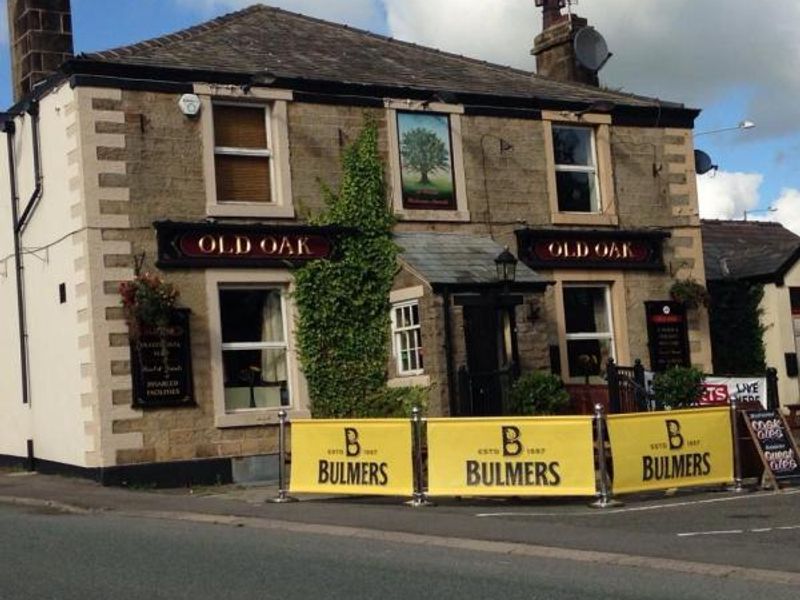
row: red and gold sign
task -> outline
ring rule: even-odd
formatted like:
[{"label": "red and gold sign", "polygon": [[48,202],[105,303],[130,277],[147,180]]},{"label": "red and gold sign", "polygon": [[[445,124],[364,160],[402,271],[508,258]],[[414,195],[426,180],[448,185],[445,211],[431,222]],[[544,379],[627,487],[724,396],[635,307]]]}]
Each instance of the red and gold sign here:
[{"label": "red and gold sign", "polygon": [[207,267],[220,266],[237,267],[298,265],[310,260],[331,258],[336,232],[330,228],[314,227],[299,227],[205,223],[188,223],[160,222],[155,224],[158,236],[159,258],[158,267]]},{"label": "red and gold sign", "polygon": [[536,269],[573,268],[609,268],[655,270],[663,269],[662,249],[663,239],[669,235],[663,232],[633,231],[544,230],[528,229],[517,231],[520,258],[530,267]]}]

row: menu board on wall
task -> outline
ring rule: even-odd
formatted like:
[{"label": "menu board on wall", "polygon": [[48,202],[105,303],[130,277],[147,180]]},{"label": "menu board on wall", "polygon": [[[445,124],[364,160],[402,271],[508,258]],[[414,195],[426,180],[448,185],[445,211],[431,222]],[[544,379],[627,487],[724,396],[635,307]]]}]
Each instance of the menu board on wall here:
[{"label": "menu board on wall", "polygon": [[764,411],[748,411],[744,413],[748,429],[754,441],[767,473],[777,489],[779,480],[783,480],[800,478],[800,454],[785,420],[777,409]]},{"label": "menu board on wall", "polygon": [[171,406],[187,406],[195,404],[193,392],[189,322],[189,310],[180,309],[173,311],[169,324],[164,326],[142,327],[137,339],[131,340],[131,369],[133,384],[133,406],[139,408]]},{"label": "menu board on wall", "polygon": [[688,327],[685,307],[682,303],[670,301],[649,301],[645,303],[651,369],[656,372],[664,371],[672,366],[679,366],[686,367],[690,366],[690,352],[688,336]]}]

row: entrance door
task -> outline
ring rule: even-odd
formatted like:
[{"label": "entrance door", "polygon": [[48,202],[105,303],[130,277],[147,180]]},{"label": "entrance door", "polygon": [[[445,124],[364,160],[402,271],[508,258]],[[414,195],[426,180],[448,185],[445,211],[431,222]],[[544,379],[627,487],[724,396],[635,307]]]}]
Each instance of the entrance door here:
[{"label": "entrance door", "polygon": [[499,308],[495,306],[473,306],[463,306],[464,325],[467,359],[468,387],[469,405],[463,408],[472,416],[499,416],[504,414],[509,390],[514,378],[516,344],[512,308]]}]

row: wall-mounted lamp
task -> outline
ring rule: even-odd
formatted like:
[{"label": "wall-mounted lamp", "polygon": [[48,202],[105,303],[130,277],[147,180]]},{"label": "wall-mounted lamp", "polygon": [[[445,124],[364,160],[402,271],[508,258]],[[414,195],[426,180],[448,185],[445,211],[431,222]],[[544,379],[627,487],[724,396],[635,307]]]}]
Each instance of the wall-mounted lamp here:
[{"label": "wall-mounted lamp", "polygon": [[510,252],[507,246],[504,249],[494,260],[497,272],[497,280],[502,283],[510,283],[514,282],[516,274],[516,268],[518,261]]},{"label": "wall-mounted lamp", "polygon": [[728,131],[741,130],[748,130],[753,128],[757,125],[753,121],[749,120],[743,120],[733,127],[729,127],[695,133],[694,136],[695,138],[701,136],[716,133]]}]

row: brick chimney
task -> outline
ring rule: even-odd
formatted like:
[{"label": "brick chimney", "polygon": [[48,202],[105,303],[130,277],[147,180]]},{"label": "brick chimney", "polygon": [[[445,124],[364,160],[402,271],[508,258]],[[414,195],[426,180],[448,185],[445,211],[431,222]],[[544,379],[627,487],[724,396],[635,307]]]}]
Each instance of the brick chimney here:
[{"label": "brick chimney", "polygon": [[32,90],[33,86],[56,70],[63,62],[73,56],[73,48],[70,0],[7,0],[11,53],[13,88],[15,101],[19,100]]},{"label": "brick chimney", "polygon": [[565,4],[565,0],[537,0],[537,6],[543,6],[543,31],[534,39],[534,46],[531,52],[536,58],[537,74],[547,78],[560,81],[581,83],[598,86],[599,82],[597,73],[580,65],[576,59],[574,45],[574,38],[580,30],[588,26],[588,21],[573,14],[562,14],[561,9]]}]

